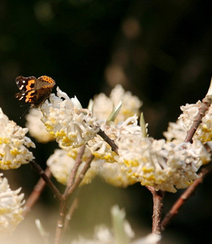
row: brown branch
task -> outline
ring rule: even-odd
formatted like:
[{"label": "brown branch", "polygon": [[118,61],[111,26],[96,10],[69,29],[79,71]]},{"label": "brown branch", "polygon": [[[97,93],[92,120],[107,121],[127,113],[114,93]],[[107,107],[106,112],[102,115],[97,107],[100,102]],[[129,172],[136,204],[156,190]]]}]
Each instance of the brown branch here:
[{"label": "brown branch", "polygon": [[114,151],[118,156],[118,147],[114,142],[113,140],[108,137],[105,133],[105,132],[100,129],[100,132],[99,130],[98,135],[102,137],[106,143],[107,142],[111,147],[113,152]]},{"label": "brown branch", "polygon": [[203,181],[203,180],[206,176],[208,174],[212,172],[212,164],[211,164],[207,166],[203,168],[202,168],[199,174],[199,178],[196,179],[193,184],[189,186],[175,203],[172,207],[168,213],[164,218],[162,222],[161,227],[162,231],[169,225],[171,221],[178,213],[180,209],[184,204],[193,194],[196,189]]},{"label": "brown branch", "polygon": [[146,186],[147,189],[152,193],[153,199],[153,207],[152,224],[152,233],[161,234],[161,222],[162,214],[163,204],[163,200],[165,193],[165,192],[160,190],[156,190],[155,188],[150,186]]},{"label": "brown branch", "polygon": [[79,198],[75,197],[71,205],[67,214],[66,214],[64,226],[64,233],[68,227],[68,224],[71,219],[73,214],[75,210],[78,206],[78,199]]},{"label": "brown branch", "polygon": [[[95,157],[91,154],[88,158],[84,166],[79,175],[75,180],[71,186],[64,192],[62,200],[60,204],[60,209],[59,218],[57,224],[55,240],[55,244],[59,244],[61,242],[64,231],[65,225],[68,223],[66,222],[65,224],[65,219],[67,207],[67,203],[70,197],[74,192],[77,188],[81,182],[90,166],[91,163],[94,158]],[[79,163],[77,162],[76,162],[77,164]]]},{"label": "brown branch", "polygon": [[67,199],[68,195],[69,195],[73,193],[79,185],[83,179],[86,173],[89,168],[91,163],[94,158],[94,156],[92,153],[89,158],[88,156],[88,158],[84,166],[79,175],[72,186],[68,189],[70,190],[68,191],[66,196],[65,196]]},{"label": "brown branch", "polygon": [[64,195],[64,196],[68,194],[69,189],[74,183],[77,172],[77,171],[79,167],[82,162],[82,157],[84,153],[85,149],[85,146],[82,146],[79,151],[77,155],[77,156],[74,167],[72,168],[69,178],[66,188],[63,195]]},{"label": "brown branch", "polygon": [[[35,186],[32,193],[30,195],[26,201],[25,206],[24,204],[25,209],[23,213],[21,214],[25,217],[30,211],[32,207],[37,201],[45,186],[46,186],[46,183],[41,177]],[[46,176],[49,178],[50,178],[51,174],[51,172],[48,166],[45,171]]]},{"label": "brown branch", "polygon": [[187,142],[192,142],[192,138],[196,131],[198,127],[202,120],[202,119],[205,115],[205,114],[209,108],[212,102],[212,97],[210,96],[206,96],[202,101],[201,107],[199,108],[199,112],[195,119],[194,120],[192,125],[190,129],[187,133],[186,137],[184,141]]},{"label": "brown branch", "polygon": [[64,198],[63,197],[62,195],[57,188],[50,179],[45,173],[43,169],[33,160],[29,162],[32,167],[41,177],[46,183],[52,191],[57,199],[60,201]]}]

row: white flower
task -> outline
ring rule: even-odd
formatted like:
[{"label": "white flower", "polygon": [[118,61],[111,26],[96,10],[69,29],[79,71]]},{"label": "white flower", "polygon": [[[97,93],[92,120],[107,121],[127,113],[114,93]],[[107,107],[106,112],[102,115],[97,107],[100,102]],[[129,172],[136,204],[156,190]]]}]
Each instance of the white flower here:
[{"label": "white flower", "polygon": [[90,111],[86,109],[82,109],[80,104],[76,97],[70,99],[67,94],[63,92],[57,87],[57,96],[51,94],[49,99],[50,101],[46,101],[41,107],[41,112],[43,113],[42,122],[45,124],[47,131],[51,133],[55,138],[61,148],[68,150],[71,148],[79,147],[87,143],[91,139],[98,133],[99,129],[96,118],[91,115]]},{"label": "white flower", "polygon": [[[69,151],[68,152],[61,149],[56,149],[53,155],[51,155],[47,161],[47,165],[49,166],[51,171],[53,175],[57,180],[59,182],[65,185],[67,184],[68,178],[75,163],[75,156],[77,155],[78,149],[74,149]],[[92,179],[96,176],[97,172],[97,166],[92,162],[90,167],[86,173],[80,185],[80,186],[91,183]],[[85,164],[85,160],[87,159],[88,153],[89,153],[87,148],[87,150],[84,154],[82,159],[84,160],[80,165],[78,169],[76,177],[78,177],[81,171]]]},{"label": "white flower", "polygon": [[107,183],[116,187],[126,187],[135,183],[136,183],[136,180],[131,177],[127,172],[125,167],[122,165],[116,162],[112,163],[103,162],[103,159],[102,162],[102,163],[98,165],[98,175]]},{"label": "white flower", "polygon": [[3,174],[0,174],[0,233],[3,234],[13,232],[16,227],[23,219],[22,213],[23,211],[22,205],[24,204],[23,197],[24,199],[24,194],[19,194],[21,189],[20,188],[14,191],[11,190],[7,179],[2,177]]},{"label": "white flower", "polygon": [[114,106],[116,107],[122,100],[122,106],[120,111],[117,117],[116,118],[116,122],[123,121],[129,117],[130,117],[136,114],[138,115],[139,114],[139,110],[142,104],[142,103],[137,97],[132,95],[130,91],[126,91],[126,93],[121,85],[116,85],[114,89],[111,92],[110,97],[107,97],[105,94],[101,93],[97,96],[94,98],[93,111],[94,115],[100,119],[107,119],[113,109],[113,105]]},{"label": "white flower", "polygon": [[1,109],[0,110],[0,169],[6,170],[7,169],[15,169],[21,166],[21,164],[25,164],[32,160],[34,158],[32,154],[27,148],[28,147],[35,147],[34,143],[27,137],[24,135],[28,132],[28,128],[22,128],[19,126],[14,122],[9,120],[7,116],[3,113]]},{"label": "white flower", "polygon": [[202,163],[202,159],[209,159],[209,155],[199,141],[196,141],[195,144],[183,143],[176,145],[170,142],[166,144],[165,140],[154,140],[151,138],[141,138],[134,136],[130,136],[127,138],[123,137],[119,144],[119,151],[120,155],[119,162],[125,164],[130,175],[143,185],[148,185],[165,191],[176,192],[176,188],[186,188],[198,177],[197,172]]},{"label": "white flower", "polygon": [[29,130],[30,135],[34,137],[38,142],[45,143],[54,140],[55,138],[48,132],[47,131],[44,125],[41,121],[42,114],[40,110],[32,108],[31,110],[30,108],[29,114],[26,115],[26,122],[27,120],[26,126]]}]

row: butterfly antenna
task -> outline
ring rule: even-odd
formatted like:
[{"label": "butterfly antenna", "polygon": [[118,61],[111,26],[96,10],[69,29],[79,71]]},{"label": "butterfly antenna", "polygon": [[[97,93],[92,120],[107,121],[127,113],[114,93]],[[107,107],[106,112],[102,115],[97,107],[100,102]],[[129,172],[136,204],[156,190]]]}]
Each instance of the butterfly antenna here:
[{"label": "butterfly antenna", "polygon": [[[19,118],[20,119],[24,118],[23,117],[28,111],[30,107],[29,106]],[[23,107],[22,105],[21,107]]]}]

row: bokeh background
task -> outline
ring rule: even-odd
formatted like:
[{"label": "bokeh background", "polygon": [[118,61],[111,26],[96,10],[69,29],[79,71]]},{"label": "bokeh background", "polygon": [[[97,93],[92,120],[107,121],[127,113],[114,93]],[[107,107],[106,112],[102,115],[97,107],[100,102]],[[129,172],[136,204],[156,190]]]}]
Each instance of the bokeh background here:
[{"label": "bokeh background", "polygon": [[[83,105],[87,106],[89,99],[100,92],[108,94],[117,83],[122,84],[125,89],[131,91],[143,101],[142,109],[146,120],[149,124],[149,134],[158,139],[162,137],[162,133],[167,127],[169,121],[175,121],[180,113],[180,106],[186,103],[194,103],[205,96],[211,79],[212,49],[212,20],[211,15],[212,5],[209,1],[187,0],[173,0],[169,1],[145,0],[32,0],[27,1],[21,0],[0,0],[0,105],[6,115],[21,126],[25,126],[25,119],[20,117],[28,107],[20,107],[20,102],[15,99],[14,95],[18,90],[14,81],[16,76],[21,75],[27,76],[32,75],[37,77],[45,74],[54,78],[58,86],[70,96],[76,95]],[[96,179],[92,184],[83,188],[79,194],[80,202],[71,224],[70,233],[76,235],[82,232],[87,234],[92,233],[95,225],[101,223],[110,224],[110,207],[117,203],[126,210],[127,216],[138,237],[144,235],[151,231],[152,202],[150,193],[143,187],[137,185],[124,189],[117,189]],[[205,181],[198,189],[194,197],[190,199],[169,227],[164,233],[164,243],[194,243],[210,243],[212,234],[212,216],[211,175]],[[44,221],[44,225],[52,236],[57,218],[58,204],[47,188],[26,220],[14,234],[17,241],[20,236],[22,243],[37,243],[38,234],[34,227],[34,219],[39,218]],[[24,166],[17,170],[3,172],[9,179],[12,187],[16,188],[21,187],[27,198],[39,177],[28,166]],[[37,161],[44,167],[46,160],[58,145],[54,142],[44,145],[36,144],[37,148],[34,152]],[[167,194],[165,198],[164,212],[168,211],[182,191],[175,194]],[[30,230],[24,231],[27,225]]]}]

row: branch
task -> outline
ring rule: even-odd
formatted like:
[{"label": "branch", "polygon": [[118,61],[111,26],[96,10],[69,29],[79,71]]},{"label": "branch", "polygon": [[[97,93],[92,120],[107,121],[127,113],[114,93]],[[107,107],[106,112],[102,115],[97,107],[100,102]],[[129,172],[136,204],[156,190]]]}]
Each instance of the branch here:
[{"label": "branch", "polygon": [[65,196],[67,199],[67,196],[73,193],[79,185],[83,179],[86,173],[89,168],[91,163],[94,158],[94,156],[92,153],[89,158],[88,156],[88,158],[85,165],[84,166],[82,170],[72,186],[68,189],[70,190],[68,191],[66,196]]},{"label": "branch", "polygon": [[[23,213],[22,214],[24,218],[30,211],[32,207],[37,201],[45,186],[46,186],[46,183],[41,177],[35,186],[33,191],[30,195],[26,201],[25,206],[24,204],[25,209]],[[46,176],[49,178],[50,178],[51,174],[51,172],[48,166],[45,171]]]},{"label": "branch", "polygon": [[77,171],[79,167],[82,162],[82,157],[84,153],[85,149],[85,146],[82,146],[79,151],[77,155],[77,156],[74,167],[72,168],[69,178],[66,188],[63,195],[67,195],[70,188],[74,183],[77,172]]},{"label": "branch", "polygon": [[161,234],[161,222],[162,214],[163,204],[163,200],[165,193],[164,191],[159,190],[155,190],[155,188],[150,186],[146,186],[147,189],[152,193],[153,199],[153,207],[152,224],[152,233]]},{"label": "branch", "polygon": [[202,120],[202,119],[205,115],[205,114],[209,108],[212,102],[212,97],[206,95],[206,97],[202,100],[202,104],[200,108],[199,107],[199,112],[195,119],[194,120],[192,125],[190,129],[187,133],[186,137],[184,141],[187,142],[192,142],[192,138],[196,131],[198,127]]},{"label": "branch", "polygon": [[114,151],[118,156],[118,147],[114,142],[114,141],[107,136],[104,131],[100,129],[98,133],[98,135],[102,137],[105,142],[107,142],[111,147],[113,152]]},{"label": "branch", "polygon": [[212,172],[212,164],[211,164],[207,166],[203,168],[202,168],[199,174],[199,178],[196,179],[193,184],[188,187],[176,202],[172,207],[168,213],[163,220],[161,226],[162,231],[165,230],[165,229],[171,221],[178,213],[180,209],[184,204],[193,194],[193,193],[199,185],[200,184],[204,181],[203,180],[206,176],[207,175]]},{"label": "branch", "polygon": [[57,188],[50,179],[45,173],[43,169],[33,160],[29,162],[32,167],[42,178],[50,188],[56,197],[59,201],[62,201],[63,197],[62,195]]},{"label": "branch", "polygon": [[[70,197],[74,192],[77,188],[81,182],[90,166],[91,163],[94,158],[95,157],[91,154],[88,158],[85,165],[84,166],[78,177],[73,182],[70,187],[66,189],[62,197],[62,199],[60,203],[60,209],[59,218],[57,224],[56,234],[55,239],[55,244],[59,244],[61,242],[63,233],[64,233],[64,229],[66,226],[67,222],[65,222],[66,210],[67,210],[66,205],[67,207],[67,203]],[[79,164],[79,160],[78,163],[76,160],[76,165]]]}]

